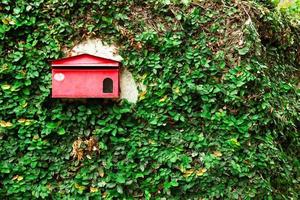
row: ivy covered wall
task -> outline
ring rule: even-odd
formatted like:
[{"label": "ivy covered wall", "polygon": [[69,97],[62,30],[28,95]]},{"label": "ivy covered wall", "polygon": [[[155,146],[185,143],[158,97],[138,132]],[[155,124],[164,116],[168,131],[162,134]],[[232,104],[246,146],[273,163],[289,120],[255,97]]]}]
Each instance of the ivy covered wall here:
[{"label": "ivy covered wall", "polygon": [[[216,0],[212,1],[168,0],[159,1],[117,0],[2,0],[0,4],[0,192],[1,199],[210,199],[299,199],[300,183],[300,155],[299,127],[300,112],[299,91],[296,87],[299,81],[300,49],[299,26],[280,13],[270,4],[265,1],[238,1]],[[63,57],[63,49],[70,48],[86,38],[100,38],[108,43],[114,43],[119,46],[124,65],[132,72],[137,80],[146,86],[146,90],[140,92],[138,102],[132,105],[125,100],[107,101],[96,99],[66,101],[59,99],[51,99],[51,78],[49,61]]]}]

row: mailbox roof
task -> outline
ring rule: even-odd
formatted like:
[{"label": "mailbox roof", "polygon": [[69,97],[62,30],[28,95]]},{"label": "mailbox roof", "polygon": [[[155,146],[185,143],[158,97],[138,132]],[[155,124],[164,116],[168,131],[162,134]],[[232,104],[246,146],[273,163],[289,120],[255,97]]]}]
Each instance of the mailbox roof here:
[{"label": "mailbox roof", "polygon": [[83,54],[75,56],[60,59],[56,60],[54,60],[51,62],[51,66],[56,67],[72,66],[73,67],[100,67],[98,66],[107,67],[118,67],[120,66],[120,62],[115,60],[110,59],[96,56],[88,54]]}]

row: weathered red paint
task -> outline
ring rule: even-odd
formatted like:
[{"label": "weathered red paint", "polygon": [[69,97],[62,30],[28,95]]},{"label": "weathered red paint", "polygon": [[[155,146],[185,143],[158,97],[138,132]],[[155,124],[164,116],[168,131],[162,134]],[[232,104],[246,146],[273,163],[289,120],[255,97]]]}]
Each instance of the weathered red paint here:
[{"label": "weathered red paint", "polygon": [[[101,57],[85,54],[76,56],[70,57],[52,61],[51,65],[52,67],[52,97],[55,98],[119,98],[119,70],[120,62],[113,60]],[[112,83],[112,87],[110,87]]]}]

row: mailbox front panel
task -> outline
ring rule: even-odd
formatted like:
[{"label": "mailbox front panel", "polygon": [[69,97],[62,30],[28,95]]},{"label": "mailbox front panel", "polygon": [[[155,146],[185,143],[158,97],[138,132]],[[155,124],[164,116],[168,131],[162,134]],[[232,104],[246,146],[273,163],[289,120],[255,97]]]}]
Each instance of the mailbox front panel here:
[{"label": "mailbox front panel", "polygon": [[55,98],[119,98],[119,69],[52,69],[52,97]]}]

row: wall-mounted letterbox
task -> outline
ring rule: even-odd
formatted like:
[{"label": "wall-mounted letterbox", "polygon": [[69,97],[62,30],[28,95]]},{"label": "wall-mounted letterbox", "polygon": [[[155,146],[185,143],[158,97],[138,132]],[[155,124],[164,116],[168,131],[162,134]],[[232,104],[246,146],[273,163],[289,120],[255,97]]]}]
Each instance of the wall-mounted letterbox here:
[{"label": "wall-mounted letterbox", "polygon": [[51,62],[52,70],[52,97],[55,98],[119,98],[119,69],[121,62],[101,57],[99,57],[87,54],[82,54],[80,55],[66,58],[55,60]]}]

